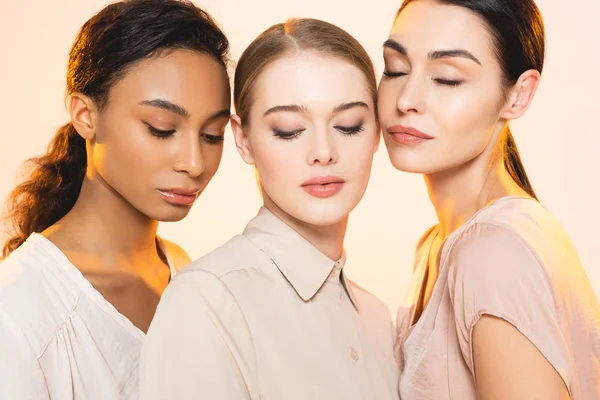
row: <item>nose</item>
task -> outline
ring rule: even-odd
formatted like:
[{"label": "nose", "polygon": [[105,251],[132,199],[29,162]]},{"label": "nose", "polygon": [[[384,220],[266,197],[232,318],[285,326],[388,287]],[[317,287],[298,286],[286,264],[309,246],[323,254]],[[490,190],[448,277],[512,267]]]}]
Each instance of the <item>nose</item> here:
[{"label": "nose", "polygon": [[180,142],[176,162],[174,168],[176,171],[185,173],[190,177],[195,178],[201,175],[205,170],[205,162],[199,135],[195,132],[186,135],[185,139]]},{"label": "nose", "polygon": [[316,128],[313,136],[310,150],[308,154],[308,161],[309,165],[313,165],[317,164],[322,165],[326,165],[336,163],[338,158],[335,144],[334,144],[329,130],[326,127]]},{"label": "nose", "polygon": [[396,106],[399,111],[404,114],[410,113],[423,114],[425,110],[425,95],[426,87],[420,82],[422,81],[417,74],[410,74],[405,79],[404,85],[400,89],[396,103]]}]

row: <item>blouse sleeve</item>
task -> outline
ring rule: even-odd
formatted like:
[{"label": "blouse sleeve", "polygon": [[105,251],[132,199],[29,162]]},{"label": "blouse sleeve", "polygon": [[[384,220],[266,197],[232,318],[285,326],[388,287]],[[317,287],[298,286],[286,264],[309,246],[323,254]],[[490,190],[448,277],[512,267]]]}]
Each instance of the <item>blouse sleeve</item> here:
[{"label": "blouse sleeve", "polygon": [[251,374],[254,357],[252,341],[243,315],[234,297],[220,279],[211,273],[199,270],[186,270],[176,276],[164,292],[144,344],[140,361],[140,400],[186,399],[190,398],[246,400],[258,398]]},{"label": "blouse sleeve", "polygon": [[0,305],[0,399],[33,399],[38,400],[49,399],[49,395],[47,389],[44,376],[35,354],[24,334]]},{"label": "blouse sleeve", "polygon": [[556,300],[558,295],[546,269],[535,252],[523,238],[506,228],[480,223],[474,225],[465,231],[449,251],[449,272],[448,285],[453,308],[458,339],[462,355],[474,377],[474,366],[472,346],[472,335],[474,326],[484,314],[500,318],[511,324],[523,334],[542,354],[550,363],[570,388],[572,374],[569,347],[562,333],[558,316],[560,305]]}]

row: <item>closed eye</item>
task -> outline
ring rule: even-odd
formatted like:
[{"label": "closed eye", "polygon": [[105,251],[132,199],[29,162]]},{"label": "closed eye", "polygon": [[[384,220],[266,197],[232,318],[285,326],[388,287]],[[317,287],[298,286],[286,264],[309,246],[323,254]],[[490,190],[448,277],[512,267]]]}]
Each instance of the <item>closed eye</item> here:
[{"label": "closed eye", "polygon": [[148,123],[144,122],[144,123],[147,127],[150,133],[154,136],[160,139],[166,139],[171,136],[177,131],[175,130],[161,130],[154,127]]},{"label": "closed eye", "polygon": [[340,125],[334,126],[335,129],[342,133],[346,135],[353,135],[363,131],[364,127],[362,123],[359,124],[351,126],[342,126]]},{"label": "closed eye", "polygon": [[304,130],[304,129],[295,130],[291,131],[285,131],[274,128],[273,127],[273,132],[274,136],[278,137],[284,140],[290,140],[295,138],[299,136]]},{"label": "closed eye", "polygon": [[219,144],[224,142],[224,135],[213,135],[205,133],[201,133],[201,136],[207,143],[212,144]]},{"label": "closed eye", "polygon": [[384,76],[391,78],[405,76],[409,74],[405,72],[394,72],[385,70],[384,73],[383,71]]},{"label": "closed eye", "polygon": [[438,79],[434,79],[435,82],[442,85],[454,87],[458,86],[464,82],[460,80],[453,80],[437,78]]}]

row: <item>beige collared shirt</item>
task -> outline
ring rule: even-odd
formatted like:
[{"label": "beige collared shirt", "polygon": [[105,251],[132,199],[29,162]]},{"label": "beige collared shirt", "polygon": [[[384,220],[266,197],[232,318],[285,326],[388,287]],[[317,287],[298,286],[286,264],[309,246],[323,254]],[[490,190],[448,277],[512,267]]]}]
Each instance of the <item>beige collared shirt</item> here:
[{"label": "beige collared shirt", "polygon": [[392,324],[388,309],[376,298],[347,279],[342,272],[343,259],[337,262],[330,260],[296,232],[263,207],[241,235],[236,236],[219,248],[191,264],[175,277],[164,293],[144,344],[140,364],[140,396],[141,400],[170,399],[337,400],[375,400],[398,399],[398,367],[394,360]]}]

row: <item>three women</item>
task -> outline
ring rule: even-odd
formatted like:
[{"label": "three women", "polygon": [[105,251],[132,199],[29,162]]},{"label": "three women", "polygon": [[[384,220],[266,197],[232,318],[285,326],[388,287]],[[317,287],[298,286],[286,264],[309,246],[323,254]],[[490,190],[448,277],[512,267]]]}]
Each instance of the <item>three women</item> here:
[{"label": "three women", "polygon": [[[544,59],[543,25],[534,2],[408,0],[402,5],[384,49],[386,67],[377,98],[373,68],[363,48],[344,31],[318,20],[294,20],[274,26],[254,41],[241,58],[236,71],[234,94],[237,115],[231,119],[236,145],[243,160],[257,168],[265,204],[243,233],[192,265],[169,285],[151,328],[142,359],[142,398],[180,398],[193,395],[220,398],[398,398],[398,378],[401,398],[512,398],[529,394],[550,398],[591,398],[599,393],[599,307],[571,243],[553,217],[540,205],[521,164],[507,122],[524,114],[536,91]],[[187,263],[183,252],[156,237],[156,220],[180,220],[217,169],[229,106],[226,72],[226,39],[205,14],[194,21],[178,20],[185,32],[203,33],[202,46],[192,38],[181,41],[165,33],[173,42],[148,41],[100,44],[120,24],[106,16],[85,25],[72,53],[69,87],[72,125],[63,128],[50,155],[40,159],[34,182],[23,184],[13,198],[31,208],[16,214],[22,233],[7,245],[7,254],[34,233],[3,265],[0,311],[7,360],[26,360],[20,372],[1,374],[14,395],[133,396],[140,344],[159,297],[177,264]],[[392,164],[401,171],[423,173],[440,222],[423,236],[417,250],[411,309],[398,314],[398,338],[393,338],[388,311],[379,301],[343,276],[343,242],[348,216],[366,190],[373,153],[377,148],[380,123]],[[141,46],[130,62],[96,56],[114,45],[132,51]],[[139,1],[131,1],[124,15],[159,19]],[[26,308],[25,295],[36,292],[42,313]],[[65,203],[47,201],[38,194],[67,194]],[[62,174],[58,185],[35,186],[57,173]],[[141,125],[163,142],[138,135]],[[79,349],[94,350],[85,356],[93,366],[88,370]],[[99,340],[111,326],[120,334]],[[391,354],[395,339],[399,371]],[[49,371],[51,363],[70,366]],[[105,205],[96,210],[90,199]]]}]

